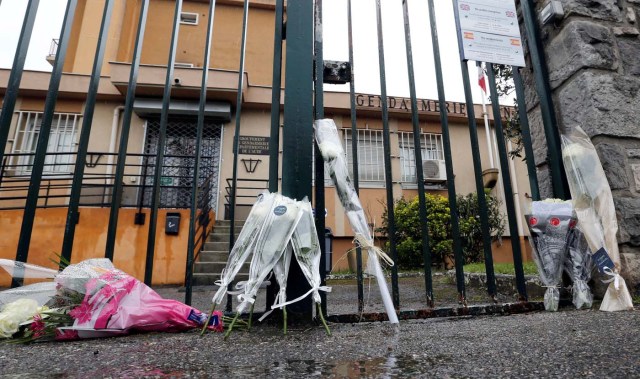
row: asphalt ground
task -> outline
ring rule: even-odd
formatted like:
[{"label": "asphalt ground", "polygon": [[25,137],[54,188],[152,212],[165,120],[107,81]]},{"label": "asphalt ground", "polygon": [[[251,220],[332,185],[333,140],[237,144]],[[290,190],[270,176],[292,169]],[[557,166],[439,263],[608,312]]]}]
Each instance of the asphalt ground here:
[{"label": "asphalt ground", "polygon": [[[222,334],[211,332],[202,337],[195,331],[180,333],[150,333],[111,338],[64,342],[48,342],[26,345],[0,344],[0,377],[31,378],[122,378],[133,377],[180,378],[184,377],[295,378],[317,377],[342,378],[499,377],[597,377],[620,378],[640,377],[640,311],[608,313],[592,310],[577,310],[567,307],[558,312],[535,312],[515,315],[438,318],[402,321],[395,327],[386,322],[330,324],[331,337],[319,325],[290,326],[285,336],[280,325],[257,324],[249,331],[237,330],[225,341]],[[209,288],[199,288],[194,293],[194,306],[204,308],[208,306],[212,293]],[[165,287],[157,290],[166,298],[184,299],[180,288]],[[333,300],[344,299],[343,309],[353,309],[354,302],[349,289]],[[346,286],[335,282],[334,286],[338,293]]]}]

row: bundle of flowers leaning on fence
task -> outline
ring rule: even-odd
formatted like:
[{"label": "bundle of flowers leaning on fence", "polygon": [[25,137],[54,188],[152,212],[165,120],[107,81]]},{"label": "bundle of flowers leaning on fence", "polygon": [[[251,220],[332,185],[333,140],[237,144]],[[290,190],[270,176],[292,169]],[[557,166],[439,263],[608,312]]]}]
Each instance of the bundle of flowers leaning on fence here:
[{"label": "bundle of flowers leaning on fence", "polygon": [[[331,334],[319,307],[321,299],[318,291],[330,291],[329,287],[321,286],[319,269],[321,253],[310,203],[306,198],[300,201],[289,198],[277,193],[263,193],[257,199],[252,208],[241,232],[233,247],[221,276],[221,280],[216,283],[219,287],[212,299],[212,312],[221,302],[225,294],[237,295],[240,303],[237,308],[235,316],[231,322],[225,338],[229,336],[240,315],[250,307],[250,325],[255,299],[259,289],[273,270],[280,289],[270,310],[261,317],[260,322],[270,314],[272,309],[283,309],[284,333],[287,329],[286,306],[311,295],[317,304],[318,314],[328,334]],[[287,281],[291,259],[294,255],[312,289],[302,296],[288,301],[286,297]],[[240,268],[251,254],[252,255],[248,280],[236,283],[236,291],[228,291],[228,287],[235,278]]]},{"label": "bundle of flowers leaning on fence", "polygon": [[571,230],[576,224],[571,203],[567,201],[563,202],[555,199],[548,199],[543,201],[536,201],[532,203],[530,212],[525,216],[530,231],[533,256],[536,263],[541,280],[547,289],[544,296],[545,309],[549,311],[557,311],[559,302],[559,291],[562,272],[567,250],[567,239]]},{"label": "bundle of flowers leaning on fence", "polygon": [[[11,328],[6,328],[0,336],[23,342],[49,339],[62,340],[84,338],[105,337],[126,334],[132,331],[149,331],[174,332],[197,328],[205,324],[207,316],[196,309],[174,300],[164,299],[143,283],[114,267],[108,259],[90,259],[77,264],[69,265],[59,273],[54,270],[7,260],[0,260],[0,265],[14,277],[32,277],[33,269],[39,269],[41,273],[46,273],[54,282],[39,283],[0,292],[0,304],[2,308],[0,315],[0,324],[4,319]],[[217,314],[211,320],[209,328],[220,331],[222,327],[222,314]]]},{"label": "bundle of flowers leaning on fence", "polygon": [[610,283],[600,308],[603,311],[616,311],[633,309],[633,303],[625,282],[620,274],[622,269],[616,236],[618,228],[615,208],[611,191],[597,153],[588,135],[579,127],[566,127],[566,133],[562,135],[562,155],[572,199],[579,223],[593,255],[594,262],[601,273],[609,277],[604,283]]},{"label": "bundle of flowers leaning on fence", "polygon": [[348,168],[341,140],[338,135],[337,128],[333,120],[329,119],[315,121],[315,137],[326,167],[335,186],[341,203],[345,211],[355,235],[356,244],[360,247],[367,250],[368,256],[367,273],[375,276],[390,323],[395,324],[399,323],[380,263],[380,258],[392,267],[394,262],[381,250],[374,245],[372,236],[361,204],[358,195],[348,174]]},{"label": "bundle of flowers leaning on fence", "polygon": [[568,251],[564,267],[565,270],[572,280],[573,283],[572,287],[573,303],[577,309],[586,308],[591,308],[593,301],[593,295],[588,285],[594,266],[589,247],[583,233],[582,234],[579,223],[570,233],[568,244]]}]

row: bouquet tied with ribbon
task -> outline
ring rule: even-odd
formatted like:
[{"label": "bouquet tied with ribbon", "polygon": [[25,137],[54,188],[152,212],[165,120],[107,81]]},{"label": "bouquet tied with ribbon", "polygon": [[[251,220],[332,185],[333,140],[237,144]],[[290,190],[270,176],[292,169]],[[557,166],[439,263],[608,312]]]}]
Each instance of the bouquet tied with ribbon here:
[{"label": "bouquet tied with ribbon", "polygon": [[549,199],[542,201],[534,201],[531,205],[531,212],[525,216],[529,228],[534,260],[537,266],[540,278],[547,289],[544,296],[544,303],[546,311],[557,311],[559,302],[559,291],[563,266],[567,252],[567,238],[577,222],[573,216],[573,208],[570,202],[565,202],[553,199]]},{"label": "bouquet tied with ribbon", "polygon": [[593,260],[599,271],[610,278],[602,281],[609,284],[607,291],[601,305],[600,310],[605,311],[616,311],[633,309],[633,303],[625,282],[620,274],[621,270],[620,258],[616,236],[618,228],[616,213],[611,190],[594,146],[589,137],[581,128],[577,126],[569,129],[567,133],[562,135],[562,151],[563,161],[576,214],[580,224],[580,228],[584,235],[591,251]]}]

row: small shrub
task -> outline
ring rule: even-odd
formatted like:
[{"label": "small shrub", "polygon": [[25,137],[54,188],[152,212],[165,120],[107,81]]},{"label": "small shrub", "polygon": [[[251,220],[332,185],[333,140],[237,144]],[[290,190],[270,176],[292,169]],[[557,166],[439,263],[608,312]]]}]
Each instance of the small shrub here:
[{"label": "small shrub", "polygon": [[[399,267],[406,269],[422,267],[424,262],[422,251],[422,238],[419,208],[419,199],[416,197],[411,200],[401,199],[397,200],[394,206],[396,246]],[[438,266],[444,266],[445,258],[453,259],[453,242],[451,228],[451,212],[448,199],[442,195],[425,194],[429,242],[432,264]],[[476,193],[457,197],[460,232],[465,262],[484,262],[482,235]],[[490,232],[494,239],[499,238],[504,233],[504,222],[499,208],[501,203],[488,193],[486,197],[489,213]],[[383,215],[383,225],[378,231],[388,237],[388,224],[387,209]]]}]

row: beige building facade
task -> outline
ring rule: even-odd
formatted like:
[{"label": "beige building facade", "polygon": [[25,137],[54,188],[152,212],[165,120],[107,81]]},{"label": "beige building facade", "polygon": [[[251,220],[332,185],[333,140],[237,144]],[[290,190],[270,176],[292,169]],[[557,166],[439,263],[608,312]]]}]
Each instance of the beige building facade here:
[{"label": "beige building facade", "polygon": [[[103,256],[111,189],[122,125],[122,118],[141,0],[115,0],[89,145],[85,177],[97,185],[95,202],[103,204],[81,212],[79,225],[90,224],[93,228],[77,235],[72,260]],[[252,0],[250,9],[240,134],[240,150],[238,156],[238,219],[247,212],[254,196],[268,187],[269,147],[274,21],[274,0]],[[207,160],[215,192],[212,204],[217,220],[225,219],[228,208],[228,180],[232,178],[233,147],[243,2],[239,0],[217,0],[212,57],[208,86],[205,129]],[[155,152],[166,69],[174,2],[169,0],[151,0],[128,145],[122,207],[148,212],[140,198],[145,189],[139,186],[146,181],[145,156]],[[81,125],[103,4],[101,0],[79,0],[47,152],[57,154],[47,159],[56,174],[71,173]],[[167,137],[168,150],[175,147],[177,156],[188,155],[194,143],[209,1],[185,1],[182,11]],[[19,235],[21,215],[18,209],[24,200],[17,199],[25,190],[6,191],[13,179],[28,175],[28,155],[34,152],[50,74],[41,72],[24,72],[10,132],[2,178],[0,232],[4,235]],[[371,223],[377,227],[381,225],[385,192],[380,97],[373,94],[356,94],[361,200]],[[402,97],[390,97],[388,101],[393,189],[394,198],[412,198],[417,194],[410,101]],[[418,99],[423,161],[428,161],[426,190],[447,196],[440,115],[437,100]],[[184,278],[188,230],[188,202],[178,197],[164,204],[165,213],[178,208],[183,220],[177,237],[158,233],[158,252],[154,268],[154,283],[159,284],[181,283]],[[475,192],[475,185],[466,104],[449,101],[448,110],[456,188],[459,195]],[[121,214],[114,264],[139,277],[143,274],[147,225],[133,224],[130,213]],[[39,209],[33,235],[28,261],[46,266],[52,251],[58,251],[64,226],[58,211]],[[346,260],[341,259],[352,246],[352,233],[332,185],[326,182],[326,223],[334,235],[333,262],[335,270],[346,269]],[[325,91],[325,114],[336,121],[350,162],[352,140],[349,93]],[[529,187],[524,161],[517,159],[512,162],[517,204],[526,204]],[[481,105],[475,105],[483,169],[491,169]],[[493,248],[496,262],[509,261],[512,254],[507,234],[502,245]],[[14,258],[18,240],[3,238],[1,258]],[[69,190],[63,188],[49,204],[64,208]],[[0,101],[4,93],[10,71],[0,69]],[[500,180],[491,192],[505,203],[503,194]],[[44,176],[42,194],[56,192]],[[182,179],[173,178],[162,183],[166,187],[179,186]],[[191,165],[193,160],[183,157],[177,165]],[[493,133],[488,139],[496,146]],[[307,142],[311,154],[313,141]],[[91,220],[82,217],[91,213]]]}]

